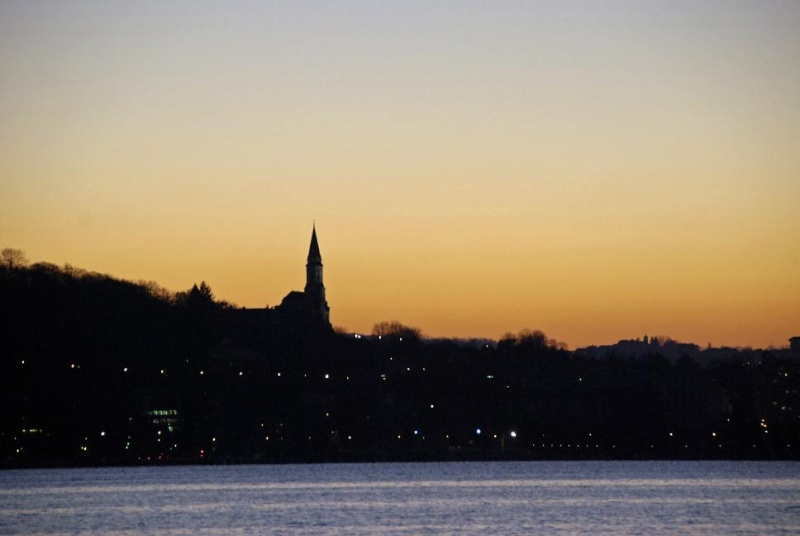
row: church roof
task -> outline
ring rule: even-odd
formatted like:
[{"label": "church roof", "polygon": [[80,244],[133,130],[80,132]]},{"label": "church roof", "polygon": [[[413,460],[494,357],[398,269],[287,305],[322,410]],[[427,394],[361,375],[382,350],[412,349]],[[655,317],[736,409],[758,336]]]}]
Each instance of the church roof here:
[{"label": "church roof", "polygon": [[312,234],[308,257],[308,262],[314,261],[321,262],[321,255],[316,234],[315,225],[312,229]]}]

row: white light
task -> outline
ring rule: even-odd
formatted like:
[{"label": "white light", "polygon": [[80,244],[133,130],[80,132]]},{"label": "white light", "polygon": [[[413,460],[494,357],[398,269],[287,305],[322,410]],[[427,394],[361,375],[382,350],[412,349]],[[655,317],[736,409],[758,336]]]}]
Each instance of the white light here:
[{"label": "white light", "polygon": [[102,431],[100,434],[101,437],[104,437],[105,435],[105,431]]},{"label": "white light", "polygon": [[476,434],[479,435],[480,435],[482,431],[480,430],[482,429],[478,428],[476,430]]},{"label": "white light", "polygon": [[329,374],[325,374],[325,379],[329,379],[330,375],[329,377]]},{"label": "white light", "polygon": [[515,431],[511,431],[510,433],[510,437],[515,438],[517,437],[517,435]]}]

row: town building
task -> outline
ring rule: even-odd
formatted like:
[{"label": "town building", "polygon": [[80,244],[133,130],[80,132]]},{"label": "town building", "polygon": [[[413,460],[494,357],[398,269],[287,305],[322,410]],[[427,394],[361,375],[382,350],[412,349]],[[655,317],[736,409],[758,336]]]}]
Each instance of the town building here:
[{"label": "town building", "polygon": [[284,297],[280,305],[275,308],[278,313],[303,321],[330,327],[330,309],[326,300],[325,287],[323,281],[323,265],[315,225],[312,228],[312,234],[306,266],[306,283],[303,291],[292,291]]}]

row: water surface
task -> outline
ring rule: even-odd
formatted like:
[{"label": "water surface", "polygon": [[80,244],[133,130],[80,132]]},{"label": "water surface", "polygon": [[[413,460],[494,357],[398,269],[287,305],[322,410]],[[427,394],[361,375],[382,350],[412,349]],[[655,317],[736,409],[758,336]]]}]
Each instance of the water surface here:
[{"label": "water surface", "polygon": [[0,534],[146,534],[167,535],[198,534],[479,534],[762,534],[800,534],[800,462],[474,462],[467,463],[211,466],[24,470],[0,471]]}]

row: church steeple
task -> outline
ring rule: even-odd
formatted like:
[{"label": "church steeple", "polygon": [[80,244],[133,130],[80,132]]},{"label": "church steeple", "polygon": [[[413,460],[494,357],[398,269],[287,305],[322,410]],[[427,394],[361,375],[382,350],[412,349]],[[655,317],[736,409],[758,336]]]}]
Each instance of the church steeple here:
[{"label": "church steeple", "polygon": [[291,291],[276,309],[288,317],[302,323],[319,325],[329,328],[331,327],[329,317],[330,309],[326,300],[326,294],[323,282],[323,266],[315,225],[312,228],[312,232],[306,266],[306,284],[303,292]]},{"label": "church steeple", "polygon": [[324,320],[325,324],[329,322],[329,307],[326,300],[325,293],[325,288],[323,282],[323,267],[319,245],[314,224],[312,228],[312,234],[306,266],[306,285],[304,291],[306,298],[314,313],[314,315]]},{"label": "church steeple", "polygon": [[320,252],[314,223],[312,230],[312,234],[308,257],[308,262],[309,264],[313,262],[321,264],[321,256]]},{"label": "church steeple", "polygon": [[321,288],[324,296],[324,290],[322,270],[323,266],[315,228],[315,224],[312,228],[312,234],[307,261],[306,268],[307,277],[305,291],[306,293]]}]

